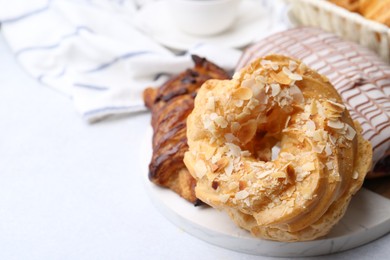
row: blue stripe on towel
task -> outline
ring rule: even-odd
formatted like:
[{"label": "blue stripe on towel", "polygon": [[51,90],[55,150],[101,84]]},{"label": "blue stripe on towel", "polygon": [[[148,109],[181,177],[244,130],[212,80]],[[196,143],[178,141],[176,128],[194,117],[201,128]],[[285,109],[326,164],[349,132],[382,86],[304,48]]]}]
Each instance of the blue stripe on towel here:
[{"label": "blue stripe on towel", "polygon": [[116,113],[121,111],[122,109],[122,112],[128,112],[129,110],[134,111],[146,111],[146,107],[143,105],[136,105],[132,106],[113,106],[105,107],[88,111],[84,113],[83,112],[83,117],[90,117],[94,115],[104,114],[108,114],[116,112]]},{"label": "blue stripe on towel", "polygon": [[171,73],[167,73],[164,72],[156,74],[154,78],[153,77],[153,81],[157,81],[158,80],[162,77],[171,77],[172,75]]},{"label": "blue stripe on towel", "polygon": [[60,46],[63,41],[69,38],[80,35],[78,34],[83,30],[87,31],[91,33],[93,33],[93,31],[89,28],[85,26],[78,26],[75,31],[69,34],[65,35],[63,35],[57,43],[51,45],[41,46],[34,46],[26,47],[17,51],[14,56],[18,56],[26,52],[40,50],[49,50],[57,47]]},{"label": "blue stripe on towel", "polygon": [[112,65],[116,63],[121,60],[127,59],[128,58],[145,54],[151,54],[154,52],[148,51],[139,51],[137,52],[133,52],[127,53],[115,58],[112,60],[106,63],[101,64],[99,65],[95,68],[85,71],[85,73],[92,73],[103,70]]},{"label": "blue stripe on towel", "polygon": [[[62,77],[65,73],[67,69],[66,67],[62,67],[64,68],[56,75],[49,75],[53,78],[58,78]],[[38,81],[42,83],[43,78],[49,76],[45,74],[42,74],[38,76],[37,79]]]},{"label": "blue stripe on towel", "polygon": [[48,10],[53,0],[48,0],[45,6],[42,7],[38,9],[30,11],[30,12],[23,14],[19,16],[3,20],[0,21],[0,22],[5,24],[6,23],[11,23],[19,21],[24,19],[30,17]]},{"label": "blue stripe on towel", "polygon": [[72,84],[77,87],[85,88],[90,89],[102,91],[108,90],[109,88],[105,86],[101,86],[89,84],[76,83]]}]

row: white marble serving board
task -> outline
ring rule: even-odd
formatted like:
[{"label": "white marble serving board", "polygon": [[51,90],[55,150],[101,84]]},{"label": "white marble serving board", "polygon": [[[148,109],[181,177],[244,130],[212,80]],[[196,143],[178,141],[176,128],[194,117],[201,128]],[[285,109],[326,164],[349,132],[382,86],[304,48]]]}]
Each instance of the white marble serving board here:
[{"label": "white marble serving board", "polygon": [[250,233],[236,226],[225,213],[209,207],[196,207],[168,189],[161,188],[148,181],[148,166],[152,154],[151,147],[152,133],[148,131],[144,150],[141,156],[143,168],[142,177],[151,200],[161,213],[173,223],[186,232],[212,244],[236,251],[257,255],[286,257],[301,256],[313,256],[333,253],[354,248],[379,238],[390,231],[390,200],[363,188],[353,198],[345,216],[332,230],[327,236],[314,241],[289,243],[264,240],[252,237]]}]

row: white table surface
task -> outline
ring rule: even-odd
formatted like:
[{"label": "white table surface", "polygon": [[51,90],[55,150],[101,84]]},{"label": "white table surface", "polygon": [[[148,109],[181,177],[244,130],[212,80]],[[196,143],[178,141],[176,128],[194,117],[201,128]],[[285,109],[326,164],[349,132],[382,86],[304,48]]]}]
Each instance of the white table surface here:
[{"label": "white table surface", "polygon": [[[0,259],[262,259],[269,259],[239,253],[214,246],[193,237],[172,224],[160,214],[150,201],[144,189],[140,173],[148,165],[140,165],[140,147],[146,145],[144,135],[150,120],[150,113],[145,113],[108,120],[91,125],[85,124],[75,111],[71,100],[50,88],[43,86],[24,72],[11,53],[2,36],[0,36]],[[387,259],[390,254],[390,234],[367,245],[341,253],[332,255],[333,259]],[[329,259],[328,255],[314,259]]]}]

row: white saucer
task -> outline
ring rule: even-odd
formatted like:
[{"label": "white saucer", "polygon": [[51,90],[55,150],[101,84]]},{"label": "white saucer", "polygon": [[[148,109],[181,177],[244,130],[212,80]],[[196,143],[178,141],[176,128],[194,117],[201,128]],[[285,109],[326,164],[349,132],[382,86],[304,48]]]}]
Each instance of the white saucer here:
[{"label": "white saucer", "polygon": [[252,237],[249,232],[237,227],[229,217],[224,213],[209,207],[195,207],[170,190],[158,187],[149,181],[147,169],[152,153],[151,147],[152,133],[151,128],[146,135],[144,150],[141,155],[142,165],[144,165],[143,178],[146,189],[152,201],[159,211],[173,223],[188,233],[212,244],[232,250],[257,255],[287,257],[300,256],[313,256],[333,253],[350,249],[365,244],[382,236],[390,231],[390,200],[365,189],[360,190],[353,198],[345,215],[342,220],[338,223],[326,237],[317,240],[305,242],[286,243],[264,240]]},{"label": "white saucer", "polygon": [[227,47],[238,48],[246,46],[258,38],[261,33],[267,31],[271,24],[271,15],[266,15],[270,13],[266,7],[262,5],[261,1],[255,0],[243,0],[240,6],[238,18],[233,27],[224,32],[217,35],[206,37],[195,36],[183,33],[177,28],[171,19],[166,1],[161,1],[153,2],[144,6],[137,14],[135,18],[136,26],[145,33],[164,46],[177,50],[186,50],[200,43],[208,43],[218,45],[222,47]]}]

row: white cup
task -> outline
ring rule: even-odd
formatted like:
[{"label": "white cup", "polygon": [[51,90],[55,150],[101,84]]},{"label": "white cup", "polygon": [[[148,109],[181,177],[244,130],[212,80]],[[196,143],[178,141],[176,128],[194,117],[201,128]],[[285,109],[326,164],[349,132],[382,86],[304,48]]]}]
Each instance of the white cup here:
[{"label": "white cup", "polygon": [[172,18],[177,27],[184,32],[190,34],[202,36],[208,36],[220,33],[231,27],[236,19],[238,14],[239,5],[242,0],[165,0],[168,2],[168,6]]}]

